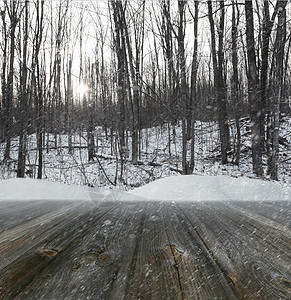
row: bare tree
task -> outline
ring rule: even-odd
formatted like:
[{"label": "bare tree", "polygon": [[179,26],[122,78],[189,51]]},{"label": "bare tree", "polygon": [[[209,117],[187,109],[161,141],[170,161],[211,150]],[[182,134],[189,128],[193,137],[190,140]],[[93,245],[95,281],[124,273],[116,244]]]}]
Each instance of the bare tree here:
[{"label": "bare tree", "polygon": [[18,158],[17,173],[17,177],[23,178],[25,175],[26,158],[27,146],[27,140],[28,118],[28,68],[27,63],[28,49],[29,27],[29,1],[27,0],[25,3],[23,27],[23,40],[21,61],[20,68],[20,75],[19,98],[20,121],[19,132],[19,141]]},{"label": "bare tree", "polygon": [[116,85],[117,93],[117,113],[118,117],[117,122],[117,128],[119,139],[119,144],[121,164],[121,172],[120,176],[122,179],[123,169],[124,155],[125,145],[125,104],[127,95],[126,94],[126,86],[127,74],[126,57],[124,35],[124,28],[125,24],[123,23],[124,19],[119,15],[123,13],[122,3],[118,1],[111,0],[111,4],[113,12],[114,30],[114,46],[117,58],[117,87]]},{"label": "bare tree", "polygon": [[67,113],[66,120],[67,129],[68,137],[68,150],[70,154],[73,152],[72,143],[72,120],[73,100],[73,94],[72,75],[72,56],[68,54],[67,76],[67,80],[66,99],[66,109]]},{"label": "bare tree", "polygon": [[[4,24],[6,21],[5,14],[7,13],[10,21],[9,34],[10,38],[9,59],[8,56],[8,51],[4,47],[4,62],[2,74],[2,92],[4,92],[3,99],[2,99],[4,114],[5,133],[6,143],[4,155],[4,162],[10,159],[11,140],[13,131],[13,114],[12,116],[14,101],[14,68],[15,60],[16,38],[16,34],[17,26],[19,22],[22,10],[21,9],[21,2],[11,0],[11,1],[4,0],[4,4],[5,8],[2,14],[2,20],[5,31],[6,31],[6,24]],[[6,64],[9,60],[7,80],[5,83],[6,76],[4,75]],[[7,43],[5,41],[5,47],[7,47]],[[9,38],[7,34],[5,38]]]},{"label": "bare tree", "polygon": [[2,32],[2,60],[1,81],[1,133],[0,138],[1,142],[5,141],[6,139],[6,135],[7,127],[6,125],[7,121],[6,108],[7,86],[7,81],[6,83],[7,78],[6,73],[7,75],[7,70],[8,48],[8,35],[6,19],[7,10],[7,6],[5,4],[2,11],[1,9]]},{"label": "bare tree", "polygon": [[32,82],[34,94],[35,103],[36,111],[36,132],[37,138],[38,160],[38,165],[37,178],[40,179],[42,178],[43,164],[43,149],[44,127],[44,86],[42,68],[40,58],[40,49],[42,44],[43,34],[44,3],[44,0],[37,0],[35,4],[36,8],[36,21],[34,35],[33,55],[32,66]]},{"label": "bare tree", "polygon": [[188,135],[187,130],[187,111],[189,108],[189,96],[187,82],[186,66],[185,47],[185,25],[186,27],[185,18],[185,12],[187,1],[179,1],[178,4],[179,19],[178,28],[178,33],[174,35],[177,37],[178,47],[178,52],[179,82],[177,83],[178,89],[178,93],[180,100],[180,105],[182,109],[181,115],[182,117],[182,164],[183,174],[190,174],[190,164],[187,160],[187,154],[188,150],[187,139]]},{"label": "bare tree", "polygon": [[214,77],[214,84],[215,94],[218,116],[218,121],[220,134],[221,154],[221,160],[222,164],[226,164],[227,162],[228,151],[230,150],[229,129],[227,111],[227,104],[226,81],[224,71],[224,53],[223,44],[225,25],[225,12],[224,1],[219,1],[219,10],[220,16],[219,20],[218,41],[218,48],[216,48],[216,33],[214,20],[213,16],[212,1],[208,1],[208,14],[210,26],[211,44],[211,50],[213,67]]},{"label": "bare tree", "polygon": [[251,129],[252,133],[252,153],[253,171],[257,176],[262,177],[263,173],[262,161],[261,132],[261,121],[262,107],[260,93],[258,72],[256,55],[255,46],[254,29],[253,6],[252,1],[245,1],[246,32],[247,54],[248,67],[247,71],[248,83],[248,96],[251,109],[251,115],[252,125]]},{"label": "bare tree", "polygon": [[88,115],[87,113],[88,118],[87,123],[88,123],[87,128],[87,133],[88,155],[88,161],[93,161],[95,156],[95,139],[94,135],[95,129],[95,119],[96,101],[94,92],[95,88],[95,83],[98,81],[98,73],[96,74],[97,76],[96,80],[94,77],[94,74],[95,69],[94,64],[90,64],[90,60],[89,59],[87,64],[86,71],[86,83],[88,86],[88,90],[86,94],[87,98],[87,103]]},{"label": "bare tree", "polygon": [[189,173],[193,173],[194,168],[195,140],[195,113],[197,109],[197,101],[198,95],[197,91],[198,71],[199,64],[198,61],[198,28],[199,6],[199,1],[195,1],[194,4],[195,9],[194,16],[191,12],[194,22],[194,41],[193,54],[191,68],[191,75],[190,98],[189,108],[188,123],[188,135],[187,139],[191,139],[191,143],[190,152],[191,150],[190,158]]},{"label": "bare tree", "polygon": [[240,124],[239,120],[240,116],[239,93],[239,86],[238,63],[238,51],[237,40],[238,36],[239,16],[239,10],[237,7],[237,1],[232,0],[232,73],[231,92],[232,98],[234,102],[234,111],[236,127],[237,136],[236,137],[236,144],[235,163],[239,166],[240,157],[241,139]]},{"label": "bare tree", "polygon": [[271,75],[271,84],[273,92],[270,96],[270,105],[269,103],[270,111],[270,117],[269,121],[271,124],[271,142],[269,146],[270,148],[268,164],[268,171],[271,175],[271,179],[278,180],[278,171],[279,149],[280,109],[280,107],[282,96],[283,79],[284,69],[284,55],[286,40],[286,9],[287,1],[277,1],[278,15],[278,22],[276,32],[276,37],[273,56],[274,66],[273,71]]},{"label": "bare tree", "polygon": [[[130,85],[129,78],[128,81],[128,87],[131,106],[132,128],[132,162],[137,164],[138,156],[139,134],[140,130],[139,121],[140,92],[141,80],[141,74],[142,68],[141,64],[142,60],[142,52],[144,36],[144,19],[145,1],[143,0],[141,4],[138,9],[134,9],[134,17],[132,14],[133,25],[134,29],[134,48],[133,48],[130,40],[130,36],[128,23],[126,20],[125,12],[125,8],[120,7],[120,22],[124,27],[124,31],[125,45],[127,50],[126,53],[128,57],[127,61],[129,65],[130,79],[132,87]],[[133,50],[135,50],[135,55],[133,54]]]}]

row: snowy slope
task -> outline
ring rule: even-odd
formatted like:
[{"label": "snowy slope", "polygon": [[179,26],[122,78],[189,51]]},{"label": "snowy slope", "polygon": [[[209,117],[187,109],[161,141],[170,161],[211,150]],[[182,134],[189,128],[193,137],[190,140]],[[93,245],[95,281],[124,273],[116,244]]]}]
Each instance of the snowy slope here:
[{"label": "snowy slope", "polygon": [[101,192],[98,188],[86,187],[88,186],[70,185],[57,183],[46,180],[28,179],[12,178],[14,179],[0,180],[0,201],[3,200],[67,200],[92,201],[90,200],[99,201],[107,200],[105,201],[140,200],[146,200],[144,198],[124,192],[110,189],[103,189]]},{"label": "snowy slope", "polygon": [[[94,161],[88,161],[87,138],[87,132],[76,132],[73,136],[74,151],[68,152],[68,136],[64,134],[55,135],[46,133],[46,150],[43,154],[43,177],[51,181],[72,185],[88,185],[100,188],[107,188],[124,191],[130,190],[161,178],[180,174],[182,167],[182,128],[180,123],[175,126],[175,135],[171,125],[165,123],[164,125],[143,129],[141,135],[140,156],[138,164],[131,163],[131,153],[123,165],[122,179],[120,179],[121,164],[116,146],[110,142],[115,139],[107,138],[103,128],[97,126],[95,139],[96,147],[96,156]],[[217,176],[222,175],[227,175],[231,177],[253,177],[253,173],[251,157],[251,142],[250,121],[247,117],[241,120],[241,157],[239,166],[232,162],[222,166],[220,159],[220,145],[218,125],[213,122],[195,122],[195,165],[194,174]],[[282,184],[291,185],[291,134],[291,118],[287,117],[282,120],[280,135],[280,145],[279,180]],[[12,138],[11,159],[7,164],[0,163],[0,180],[16,177],[19,137]],[[27,176],[36,177],[38,163],[36,134],[28,136],[27,168],[26,166]],[[4,160],[5,143],[0,143],[0,162]],[[235,139],[236,131],[233,120],[231,123],[231,137]],[[267,158],[264,155],[263,162],[265,172]],[[131,150],[131,139],[129,134],[128,149]],[[235,159],[235,152],[229,155],[230,160]],[[267,179],[269,174],[264,174]],[[116,185],[111,184],[116,181]]]},{"label": "snowy slope", "polygon": [[243,178],[234,178],[226,176],[211,176],[190,175],[186,176],[174,176],[160,179],[149,184],[135,189],[129,192],[130,194],[156,200],[191,200],[195,201],[216,200],[255,200],[259,201],[268,200],[291,200],[291,189],[284,187],[276,182],[270,182],[257,179]]},{"label": "snowy slope", "polygon": [[113,191],[109,189],[104,189],[100,191],[96,188],[91,188],[83,186],[68,185],[51,182],[44,180],[22,179],[12,179],[0,181],[0,200],[33,200],[37,199],[42,200],[88,200],[92,199],[97,200],[140,200],[144,199],[157,200],[187,200],[196,201],[219,200],[256,200],[260,201],[267,200],[291,200],[291,189],[283,187],[278,182],[269,182],[257,179],[241,178],[233,178],[226,176],[211,176],[190,175],[186,176],[174,176],[161,179],[135,189],[129,192]]},{"label": "snowy slope", "polygon": [[89,191],[90,191],[89,187],[79,186],[75,185],[68,185],[56,183],[45,180],[28,179],[12,178],[14,179],[2,180],[0,182],[0,200],[41,200],[45,199],[54,200],[60,199],[61,200],[90,200]]}]

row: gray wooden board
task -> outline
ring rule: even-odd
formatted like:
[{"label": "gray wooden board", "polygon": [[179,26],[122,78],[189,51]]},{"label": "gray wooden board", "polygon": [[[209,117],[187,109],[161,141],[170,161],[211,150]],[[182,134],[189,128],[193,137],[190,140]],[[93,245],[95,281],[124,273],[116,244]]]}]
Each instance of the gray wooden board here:
[{"label": "gray wooden board", "polygon": [[291,202],[283,201],[267,201],[263,202],[236,202],[231,204],[237,206],[238,206],[245,210],[247,210],[266,217],[272,224],[273,221],[280,222],[281,222],[283,226],[289,227],[289,231],[291,228]]},{"label": "gray wooden board", "polygon": [[[291,299],[291,274],[290,270],[291,260],[291,246],[290,231],[286,232],[284,226],[279,227],[273,227],[271,222],[264,222],[260,219],[256,220],[254,214],[245,213],[245,210],[234,209],[231,204],[227,204],[215,202],[202,204],[194,204],[190,203],[178,206],[191,223],[217,262],[232,281],[241,298],[246,299]],[[280,223],[284,223],[283,219]]]},{"label": "gray wooden board", "polygon": [[0,201],[0,299],[89,299],[104,300],[139,299],[143,300],[182,299],[291,299],[291,257],[290,202],[192,202],[124,201],[117,194],[101,201]]}]

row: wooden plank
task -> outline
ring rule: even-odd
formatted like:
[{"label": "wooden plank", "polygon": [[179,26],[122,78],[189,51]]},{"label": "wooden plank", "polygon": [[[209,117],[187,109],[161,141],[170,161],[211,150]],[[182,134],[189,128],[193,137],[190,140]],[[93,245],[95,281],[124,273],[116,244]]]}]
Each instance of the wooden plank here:
[{"label": "wooden plank", "polygon": [[176,213],[176,209],[169,204],[165,203],[151,203],[145,218],[143,231],[140,244],[137,250],[134,272],[127,297],[127,299],[173,299],[177,300],[182,299],[238,299],[237,294],[231,287],[221,271],[191,226],[186,225],[187,221],[183,216],[178,217]]},{"label": "wooden plank", "polygon": [[[72,245],[74,240],[89,228],[103,216],[115,204],[112,202],[98,205],[88,202],[91,206],[80,210],[76,209],[69,215],[64,214],[55,219],[51,222],[47,221],[44,227],[36,225],[30,234],[30,231],[25,232],[23,236],[15,238],[12,233],[9,237],[9,239],[4,241],[8,246],[2,247],[1,256],[5,258],[4,263],[5,267],[0,272],[0,299],[13,299],[26,288],[29,283],[37,278],[41,273],[55,258],[59,256],[68,245]],[[3,240],[0,242],[3,244]]]},{"label": "wooden plank", "polygon": [[63,203],[51,201],[50,202],[44,201],[0,201],[0,232],[8,229],[8,228],[16,226],[20,224],[43,214],[51,212],[56,210],[59,205],[61,207],[65,205]]},{"label": "wooden plank", "polygon": [[289,237],[283,234],[277,235],[277,231],[247,215],[236,210],[231,209],[228,205],[222,203],[214,202],[212,203],[179,205],[181,209],[201,238],[220,266],[220,268],[225,270],[228,276],[232,281],[241,298],[246,299],[289,299],[291,295],[290,284],[291,280],[290,267],[290,261],[291,245]]},{"label": "wooden plank", "polygon": [[79,201],[57,200],[49,200],[51,201],[43,200],[40,201],[34,200],[30,201],[0,201],[0,233],[9,229],[16,226],[23,227],[27,224],[32,223],[31,220],[45,219],[53,217],[54,215],[58,215],[75,208],[86,204],[90,205],[90,202],[94,202],[95,205],[102,201]]},{"label": "wooden plank", "polygon": [[238,299],[238,295],[234,289],[229,278],[225,276],[224,272],[216,262],[200,237],[194,229],[192,225],[174,203],[163,206],[163,209],[165,228],[175,259],[183,293],[183,299]]},{"label": "wooden plank", "polygon": [[[57,205],[54,211],[44,214],[38,215],[34,218],[30,218],[25,222],[21,222],[18,226],[14,226],[0,233],[0,256],[1,254],[0,268],[3,268],[17,258],[34,246],[42,242],[47,236],[56,234],[60,231],[65,231],[66,227],[71,224],[74,219],[86,213],[96,205],[89,202],[84,202],[78,203],[74,202],[73,204],[68,204],[65,206],[60,207]],[[39,204],[35,202],[35,207],[42,206],[42,203]],[[79,217],[77,222],[81,222]]]},{"label": "wooden plank", "polygon": [[232,201],[231,205],[234,206],[239,207],[245,211],[247,211],[250,213],[255,213],[255,216],[259,218],[260,216],[265,217],[265,219],[270,225],[279,223],[283,226],[285,230],[290,232],[291,226],[291,201],[275,201],[253,202],[246,201],[240,202],[241,201],[233,203]]},{"label": "wooden plank", "polygon": [[289,272],[291,271],[291,263],[288,266],[288,261],[291,262],[291,255],[290,249],[291,245],[291,232],[287,230],[282,224],[271,220],[248,210],[240,208],[233,204],[217,204],[217,209],[224,210],[224,216],[229,220],[233,221],[235,215],[235,221],[240,219],[245,221],[240,225],[241,233],[244,234],[244,238],[252,241],[252,249],[259,252],[264,252],[264,257]]},{"label": "wooden plank", "polygon": [[[138,235],[137,228],[143,213],[143,204],[117,204],[113,202],[108,202],[110,209],[100,214],[100,205],[97,211],[87,217],[87,224],[82,230],[78,229],[78,234],[74,233],[71,238],[66,240],[65,236],[50,238],[41,244],[44,249],[57,249],[57,254],[49,258],[40,257],[36,252],[39,247],[36,247],[29,257],[25,256],[21,257],[17,263],[12,266],[13,268],[23,266],[27,269],[32,262],[40,267],[35,270],[33,276],[29,276],[29,281],[23,282],[22,289],[18,289],[16,293],[10,287],[10,295],[11,299],[17,295],[19,299],[115,299],[110,296],[113,285],[122,294],[127,282],[128,266],[134,253],[135,241]],[[3,276],[7,278],[15,270],[10,267]]]},{"label": "wooden plank", "polygon": [[166,233],[163,224],[163,220],[161,210],[163,204],[157,203],[150,203],[144,219],[143,224],[142,233],[135,252],[135,256],[131,266],[131,275],[129,279],[127,294],[125,299],[140,299],[144,300],[151,299],[181,299],[182,293],[179,284],[178,274],[175,268],[175,262],[169,246]]},{"label": "wooden plank", "polygon": [[[201,203],[181,202],[177,203],[130,201],[121,200],[123,196],[118,193],[112,193],[100,201],[52,203],[40,202],[17,203],[7,203],[6,211],[3,215],[7,226],[0,234],[0,299],[76,299],[117,300],[150,299],[154,300],[171,299],[175,300],[200,299],[291,299],[291,272],[290,268],[291,254],[291,234],[283,219],[290,214],[290,205],[286,203],[278,204],[269,202],[262,205],[247,203],[225,203],[213,202]],[[9,217],[18,209],[26,216],[19,221],[15,218],[9,223]]]}]

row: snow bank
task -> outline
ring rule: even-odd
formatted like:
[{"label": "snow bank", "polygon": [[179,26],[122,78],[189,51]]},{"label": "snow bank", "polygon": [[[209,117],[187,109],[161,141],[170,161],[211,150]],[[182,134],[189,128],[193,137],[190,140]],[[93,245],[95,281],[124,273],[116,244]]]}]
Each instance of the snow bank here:
[{"label": "snow bank", "polygon": [[97,188],[75,185],[69,185],[52,182],[46,180],[28,179],[12,178],[14,179],[0,180],[0,200],[51,200],[77,200],[88,201],[92,200],[97,201],[127,201],[146,200],[143,198],[120,191],[116,191],[108,189],[105,189],[101,191]]},{"label": "snow bank", "polygon": [[89,187],[76,186],[72,185],[66,185],[52,182],[45,180],[24,179],[16,178],[12,178],[14,179],[2,180],[0,182],[0,200],[82,200],[90,200],[89,192],[91,191]]},{"label": "snow bank", "polygon": [[176,176],[160,179],[149,184],[135,189],[129,192],[130,194],[143,197],[154,200],[188,200],[195,201],[218,200],[254,200],[258,201],[269,200],[291,200],[291,189],[282,187],[278,182],[270,182],[257,179],[243,178],[234,178],[226,176],[211,176],[189,175],[187,176]]},{"label": "snow bank", "polygon": [[0,181],[0,200],[90,200],[92,199],[101,201],[106,200],[118,201],[139,200],[147,199],[152,200],[176,200],[204,201],[211,200],[255,200],[259,201],[268,200],[291,200],[291,189],[282,187],[279,183],[247,178],[234,178],[226,176],[211,176],[190,175],[186,176],[175,176],[163,178],[146,185],[133,190],[126,193],[119,191],[106,190],[100,191],[96,188],[91,188],[82,186],[61,184],[52,182],[45,180],[21,179],[16,178],[7,180]]}]

